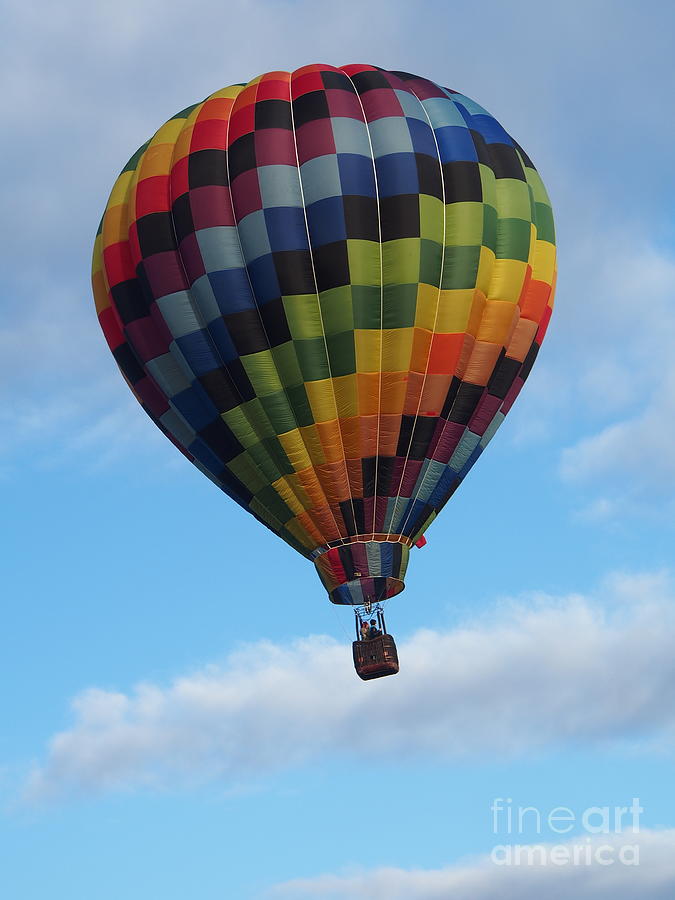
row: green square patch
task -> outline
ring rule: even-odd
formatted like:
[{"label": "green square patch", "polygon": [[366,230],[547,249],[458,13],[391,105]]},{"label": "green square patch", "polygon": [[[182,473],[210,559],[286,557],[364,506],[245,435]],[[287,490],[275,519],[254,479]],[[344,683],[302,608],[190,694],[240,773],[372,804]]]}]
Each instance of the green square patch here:
[{"label": "green square patch", "polygon": [[349,276],[352,284],[379,286],[381,279],[381,246],[379,242],[354,239],[348,239],[347,244],[349,271]]},{"label": "green square patch", "polygon": [[256,353],[241,356],[240,360],[257,396],[261,396],[273,393],[279,390],[281,386],[275,362],[271,351],[267,349]]},{"label": "green square patch", "polygon": [[443,240],[443,233],[444,225],[443,220],[445,208],[444,204],[440,199],[424,194],[419,194],[420,223],[420,237],[437,241]]},{"label": "green square patch", "polygon": [[452,202],[445,207],[445,245],[450,246],[463,246],[481,244],[483,229],[483,202]]},{"label": "green square patch", "polygon": [[528,185],[525,181],[511,178],[496,179],[496,208],[500,218],[517,218],[525,220],[531,220],[531,211],[530,190]]},{"label": "green square patch", "polygon": [[481,182],[482,192],[482,199],[484,203],[488,203],[496,207],[497,203],[496,194],[496,180],[494,172],[491,167],[479,162],[479,174]]},{"label": "green square patch", "polygon": [[418,284],[385,285],[383,296],[383,329],[389,329],[411,327],[415,324]]},{"label": "green square patch", "polygon": [[356,366],[354,340],[354,334],[352,330],[340,334],[328,335],[327,340],[330,362],[330,370],[333,378],[356,373]]},{"label": "green square patch", "polygon": [[496,252],[497,232],[497,213],[494,207],[488,204],[483,204],[483,224],[482,245]]},{"label": "green square patch", "polygon": [[480,256],[480,246],[468,246],[464,247],[446,247],[443,268],[443,276],[441,286],[443,290],[460,289],[471,289],[475,288]]},{"label": "green square patch", "polygon": [[283,387],[287,388],[292,385],[298,385],[303,383],[303,378],[300,369],[295,348],[294,341],[290,341],[272,348],[272,353],[280,381]]},{"label": "green square patch", "polygon": [[282,301],[290,332],[294,339],[308,339],[322,335],[321,320],[321,315],[316,294],[300,295],[283,296]]},{"label": "green square patch", "polygon": [[352,301],[352,289],[350,285],[338,287],[322,292],[320,296],[321,313],[323,321],[323,327],[325,334],[335,334],[354,329],[354,317]]},{"label": "green square patch", "polygon": [[544,203],[549,206],[551,205],[546,189],[540,176],[536,170],[527,168],[525,171],[527,182],[533,192],[535,202],[540,203],[538,202]]},{"label": "green square patch", "polygon": [[419,280],[420,262],[420,239],[416,237],[398,239],[386,242],[382,246],[383,257],[382,262],[384,278],[387,284],[398,283],[412,283]]},{"label": "green square patch", "polygon": [[262,406],[273,428],[277,435],[284,434],[291,430],[295,427],[295,417],[289,403],[286,393],[282,390],[273,394],[260,398]]},{"label": "green square patch", "polygon": [[273,437],[275,433],[268,419],[262,404],[261,399],[256,397],[242,405],[241,408],[244,412],[259,441],[268,437]]},{"label": "green square patch", "polygon": [[286,392],[294,412],[297,425],[299,428],[308,426],[314,423],[313,413],[303,384],[287,388]]},{"label": "green square patch", "polygon": [[291,510],[276,492],[272,486],[268,486],[256,494],[255,499],[283,524],[293,518],[293,514]]},{"label": "green square patch", "polygon": [[354,285],[352,289],[354,329],[380,329],[381,323],[382,290],[380,286],[374,287]]},{"label": "green square patch", "polygon": [[248,448],[248,452],[255,465],[259,468],[267,484],[276,480],[282,476],[282,470],[269,455],[268,451],[262,443],[257,443]]},{"label": "green square patch", "polygon": [[288,458],[284,449],[277,436],[263,439],[260,446],[266,450],[268,454],[275,464],[282,475],[288,475],[293,474],[294,470]]},{"label": "green square patch", "polygon": [[427,284],[434,286],[438,285],[441,278],[441,269],[444,257],[451,248],[444,248],[439,244],[433,241],[425,240],[420,240],[420,256],[419,269],[417,278],[412,280]]},{"label": "green square patch", "polygon": [[330,377],[325,342],[323,337],[309,340],[295,341],[295,348],[304,382],[320,380]]},{"label": "green square patch", "polygon": [[248,449],[259,440],[254,426],[249,420],[246,414],[246,405],[241,405],[221,414],[221,417],[244,448]]},{"label": "green square patch", "polygon": [[555,231],[552,211],[549,205],[539,202],[536,205],[536,217],[535,217],[538,239],[547,241],[555,245]]},{"label": "green square patch", "polygon": [[254,494],[267,484],[259,470],[246,451],[228,462],[227,467],[242,484]]},{"label": "green square patch", "polygon": [[527,262],[529,255],[531,228],[530,222],[517,218],[499,218],[497,224],[497,240],[496,259],[511,259]]}]

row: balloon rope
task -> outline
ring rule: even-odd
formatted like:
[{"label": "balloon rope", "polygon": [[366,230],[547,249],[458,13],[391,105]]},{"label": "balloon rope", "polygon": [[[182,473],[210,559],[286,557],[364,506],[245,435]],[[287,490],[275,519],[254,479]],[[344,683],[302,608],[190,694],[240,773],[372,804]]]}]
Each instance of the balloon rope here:
[{"label": "balloon rope", "polygon": [[443,212],[443,234],[441,262],[434,320],[423,378],[420,390],[418,403],[410,435],[410,439],[405,458],[396,498],[389,524],[387,539],[392,535],[392,525],[396,517],[406,470],[411,452],[415,429],[423,400],[425,386],[428,374],[433,346],[433,341],[436,331],[440,306],[445,258],[446,234],[445,185],[439,145],[431,120],[423,103],[410,87],[410,92],[416,97],[424,113],[433,136],[437,154],[440,174]]},{"label": "balloon rope", "polygon": [[376,528],[377,498],[379,459],[379,450],[381,423],[382,377],[383,348],[384,338],[383,321],[384,287],[382,231],[381,222],[379,186],[371,136],[364,107],[359,94],[353,81],[350,76],[344,73],[350,80],[362,111],[372,160],[376,199],[378,223],[380,270],[380,341],[378,401],[377,428],[375,455],[374,487],[373,502],[372,533],[372,539],[375,540]]}]

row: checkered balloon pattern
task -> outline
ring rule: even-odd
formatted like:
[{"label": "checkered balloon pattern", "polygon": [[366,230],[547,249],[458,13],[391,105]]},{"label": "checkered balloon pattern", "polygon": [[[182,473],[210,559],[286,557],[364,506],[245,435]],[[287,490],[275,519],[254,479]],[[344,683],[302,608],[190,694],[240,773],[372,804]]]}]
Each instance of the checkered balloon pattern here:
[{"label": "checkered balloon pattern", "polygon": [[410,550],[463,480],[509,411],[533,365],[550,319],[555,282],[555,241],[551,207],[543,183],[528,156],[493,117],[468,97],[417,76],[360,64],[338,68],[316,64],[291,72],[277,71],[223,89],[169,119],[130,159],[113,187],[94,246],[93,287],[100,325],[127,383],[152,420],[209,479],[286,542],[314,562],[333,603],[356,604],[400,593]]}]

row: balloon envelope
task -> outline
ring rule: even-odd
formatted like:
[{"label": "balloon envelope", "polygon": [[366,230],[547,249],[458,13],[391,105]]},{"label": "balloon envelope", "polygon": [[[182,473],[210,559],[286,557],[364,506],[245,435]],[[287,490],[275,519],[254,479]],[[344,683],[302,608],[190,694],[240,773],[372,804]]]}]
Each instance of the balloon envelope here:
[{"label": "balloon envelope", "polygon": [[400,592],[410,550],[465,477],[505,417],[529,373],[545,333],[553,302],[555,251],[552,210],[543,184],[527,155],[492,116],[469,98],[418,76],[361,65],[310,65],[293,72],[272,72],[222,90],[171,118],[127,163],[112,191],[94,247],[93,284],[100,325],[129,386],[154,422],[216,485],[302,554],[313,559],[333,602],[355,604]]}]

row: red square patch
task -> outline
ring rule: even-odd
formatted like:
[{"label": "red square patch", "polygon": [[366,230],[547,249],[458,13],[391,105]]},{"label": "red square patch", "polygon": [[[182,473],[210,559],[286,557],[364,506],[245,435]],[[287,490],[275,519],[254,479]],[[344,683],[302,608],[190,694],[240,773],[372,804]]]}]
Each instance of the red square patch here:
[{"label": "red square patch", "polygon": [[277,99],[288,100],[290,96],[290,73],[280,72],[266,74],[258,85],[258,91],[256,97],[256,102],[272,99]]},{"label": "red square patch", "polygon": [[254,137],[255,155],[258,166],[277,165],[290,165],[297,166],[294,136],[292,132],[286,129],[278,129],[270,128],[256,132]]},{"label": "red square patch", "polygon": [[243,173],[235,178],[231,186],[231,191],[234,208],[237,221],[241,221],[244,217],[252,212],[262,209],[262,204],[257,171],[254,169]]},{"label": "red square patch", "polygon": [[145,215],[157,212],[163,212],[168,209],[169,193],[169,176],[162,175],[146,178],[138,182],[136,193],[136,217],[140,218]]},{"label": "red square patch", "polygon": [[195,230],[199,230],[210,227],[219,226],[231,226],[235,224],[229,187],[210,185],[190,190],[190,209]]},{"label": "red square patch", "polygon": [[206,149],[225,149],[228,130],[228,120],[220,118],[212,118],[196,122],[193,131],[190,146],[190,152],[200,151]]},{"label": "red square patch", "polygon": [[135,277],[135,271],[130,257],[130,253],[128,241],[122,241],[104,248],[103,253],[103,263],[108,283],[111,288],[122,282]]},{"label": "red square patch", "polygon": [[255,125],[255,107],[254,103],[250,103],[242,107],[237,102],[230,119],[228,138],[228,146],[230,146],[240,137],[254,131]]},{"label": "red square patch", "polygon": [[361,96],[361,100],[365,113],[368,122],[374,121],[380,118],[391,116],[400,116],[404,115],[401,105],[394,91],[390,89],[382,88],[378,88],[364,92]]},{"label": "red square patch", "polygon": [[347,117],[364,121],[364,116],[362,107],[357,94],[344,90],[329,89],[325,92],[331,116],[338,117]]},{"label": "red square patch", "polygon": [[292,75],[291,84],[292,98],[295,99],[303,95],[312,91],[323,90],[323,82],[321,78],[319,66],[308,66],[298,70]]},{"label": "red square patch", "polygon": [[176,198],[189,191],[188,166],[188,157],[186,156],[176,161],[171,171],[170,181],[171,189],[171,197]]},{"label": "red square patch", "polygon": [[297,131],[296,135],[299,164],[301,165],[305,162],[316,157],[336,153],[336,149],[330,119],[319,119],[304,124]]},{"label": "red square patch", "polygon": [[427,370],[429,374],[454,374],[461,355],[464,339],[464,333],[444,334],[437,333],[433,335]]}]

